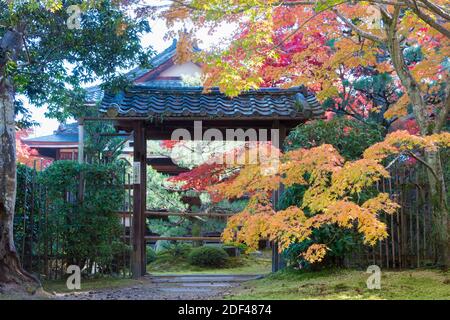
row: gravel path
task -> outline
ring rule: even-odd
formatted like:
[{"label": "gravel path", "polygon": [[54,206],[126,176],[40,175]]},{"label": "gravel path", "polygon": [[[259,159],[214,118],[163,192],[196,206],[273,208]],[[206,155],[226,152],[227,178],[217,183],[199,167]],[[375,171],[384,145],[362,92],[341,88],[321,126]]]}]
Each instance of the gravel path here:
[{"label": "gravel path", "polygon": [[57,294],[57,299],[70,300],[197,300],[222,299],[233,288],[240,285],[246,281],[259,278],[262,276],[234,275],[176,275],[172,276],[146,276],[142,278],[142,284],[132,286],[132,287],[108,289],[84,292],[65,294]]}]

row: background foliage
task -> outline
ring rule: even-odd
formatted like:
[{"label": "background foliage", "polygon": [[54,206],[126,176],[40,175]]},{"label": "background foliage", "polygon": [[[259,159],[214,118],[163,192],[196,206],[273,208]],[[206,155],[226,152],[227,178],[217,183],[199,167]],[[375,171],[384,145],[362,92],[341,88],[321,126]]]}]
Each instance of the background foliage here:
[{"label": "background foliage", "polygon": [[201,266],[220,267],[224,266],[228,259],[228,254],[221,248],[209,246],[203,246],[198,248],[194,248],[190,253],[188,258],[190,263],[193,265]]},{"label": "background foliage", "polygon": [[360,121],[343,117],[335,117],[329,121],[321,120],[316,120],[299,126],[289,134],[285,143],[286,149],[291,150],[302,148],[309,148],[325,144],[330,144],[337,149],[342,156],[347,160],[354,160],[361,157],[365,149],[374,144],[383,140],[385,132],[383,128],[374,124],[369,125]]},{"label": "background foliage", "polygon": [[[123,232],[117,212],[123,202],[122,182],[120,173],[123,169],[116,164],[103,165],[93,164],[81,164],[71,161],[57,161],[41,172],[35,172],[29,168],[19,164],[18,177],[18,192],[15,222],[15,240],[17,244],[23,243],[23,226],[30,226],[31,191],[30,187],[32,180],[30,175],[35,175],[35,214],[33,220],[34,227],[32,244],[33,250],[33,255],[41,257],[45,254],[49,260],[56,259],[60,263],[69,265],[73,264],[89,269],[95,263],[98,272],[104,272],[117,271],[117,258],[128,249],[120,238]],[[84,196],[80,198],[79,185],[80,175],[84,181]]]}]

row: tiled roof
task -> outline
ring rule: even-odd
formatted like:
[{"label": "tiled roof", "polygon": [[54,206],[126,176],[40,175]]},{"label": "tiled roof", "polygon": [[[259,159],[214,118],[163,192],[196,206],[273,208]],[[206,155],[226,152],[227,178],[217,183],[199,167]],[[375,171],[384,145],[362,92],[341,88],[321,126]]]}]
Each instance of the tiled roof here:
[{"label": "tiled roof", "polygon": [[[245,92],[234,98],[230,98],[221,93],[217,89],[213,89],[208,93],[204,93],[202,87],[194,87],[186,85],[181,80],[171,79],[156,79],[149,78],[118,94],[104,93],[99,86],[88,89],[88,100],[91,104],[100,102],[100,112],[106,113],[109,109],[119,116],[130,116],[147,117],[156,116],[187,117],[289,117],[300,118],[319,117],[323,115],[323,111],[315,96],[309,93],[302,87],[286,89],[274,88],[266,88]],[[175,39],[171,46],[153,58],[151,62],[152,69],[136,68],[127,73],[126,77],[133,82],[159,67],[175,56],[177,43]],[[195,52],[200,48],[194,47]]]},{"label": "tiled roof", "polygon": [[142,86],[132,87],[117,94],[105,94],[100,106],[100,112],[105,113],[109,111],[120,116],[150,117],[155,116],[224,118],[243,117],[268,117],[272,118],[281,117],[296,118],[319,117],[323,115],[323,110],[314,95],[307,93],[304,87],[296,87],[288,89],[266,88],[245,92],[234,98],[227,97],[216,88],[205,94],[202,87],[189,87],[165,88]]},{"label": "tiled roof", "polygon": [[[149,72],[157,68],[170,59],[174,56],[176,52],[177,41],[178,40],[174,39],[171,45],[166,49],[160,53],[155,56],[150,62],[150,68],[137,67],[126,73],[125,77],[128,81],[133,82]],[[99,85],[86,88],[86,100],[85,98],[87,104],[95,104],[99,102],[103,99],[104,93],[103,89]],[[145,84],[157,87],[181,87],[186,85],[180,80],[150,80],[143,82]],[[193,47],[194,51],[200,51],[199,47]]]},{"label": "tiled roof", "polygon": [[[129,81],[133,81],[139,78],[152,70],[157,68],[166,62],[170,59],[173,58],[176,52],[177,42],[175,38],[171,45],[163,51],[156,55],[150,62],[150,68],[144,68],[138,67],[128,72],[126,76]],[[193,51],[198,51],[199,49],[195,47]]]},{"label": "tiled roof", "polygon": [[31,142],[29,143],[36,142],[47,142],[62,143],[60,142],[69,143],[74,143],[78,142],[78,134],[52,134],[54,135],[43,136],[34,138],[24,139],[25,144],[26,143]]},{"label": "tiled roof", "polygon": [[53,132],[55,133],[54,134],[77,135],[78,135],[78,123],[76,122],[72,122],[74,123],[64,124],[60,124],[57,130]]},{"label": "tiled roof", "polygon": [[60,124],[57,130],[51,135],[32,138],[24,139],[24,142],[29,143],[36,143],[40,142],[51,143],[49,142],[58,143],[73,143],[78,142],[78,122],[67,124]]},{"label": "tiled roof", "polygon": [[86,91],[86,95],[85,102],[88,104],[95,104],[102,100],[104,95],[104,93],[103,89],[99,86],[94,86],[85,89]]}]

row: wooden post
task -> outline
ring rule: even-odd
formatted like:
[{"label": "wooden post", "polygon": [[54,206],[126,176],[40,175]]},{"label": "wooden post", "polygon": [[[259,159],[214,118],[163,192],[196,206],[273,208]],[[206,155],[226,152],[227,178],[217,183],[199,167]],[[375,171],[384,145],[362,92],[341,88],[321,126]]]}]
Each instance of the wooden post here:
[{"label": "wooden post", "polygon": [[[85,119],[81,118],[78,121],[78,163],[83,165],[84,161],[84,120]],[[84,176],[83,172],[80,172],[79,178],[78,195],[78,200],[80,203],[83,202],[84,198]]]},{"label": "wooden post", "polygon": [[145,220],[146,198],[146,140],[144,123],[140,121],[135,123],[134,132],[134,152],[133,175],[133,202],[132,245],[131,268],[133,278],[138,278],[146,274],[146,267],[145,256],[146,252],[145,239]]},{"label": "wooden post", "polygon": [[145,239],[147,227],[146,222],[146,217],[145,212],[147,207],[146,203],[147,197],[147,136],[146,132],[145,123],[143,123],[142,136],[142,148],[140,161],[141,171],[140,169],[141,177],[141,205],[140,209],[141,221],[141,231],[142,237],[141,239],[142,243],[141,250],[142,276],[146,274],[147,259],[146,258],[146,239]]},{"label": "wooden post", "polygon": [[[278,122],[280,121],[275,121],[272,128],[279,131],[272,131],[271,136],[272,143],[282,151],[282,146],[284,141],[286,137],[286,127]],[[284,260],[278,251],[278,243],[272,243],[272,272],[275,272],[279,270],[285,268],[286,264]],[[272,199],[273,205],[276,210],[279,203],[279,198],[284,189],[284,185],[280,184],[279,189],[273,192]]]},{"label": "wooden post", "polygon": [[81,165],[84,161],[84,123],[83,118],[80,118],[78,121],[78,161]]}]

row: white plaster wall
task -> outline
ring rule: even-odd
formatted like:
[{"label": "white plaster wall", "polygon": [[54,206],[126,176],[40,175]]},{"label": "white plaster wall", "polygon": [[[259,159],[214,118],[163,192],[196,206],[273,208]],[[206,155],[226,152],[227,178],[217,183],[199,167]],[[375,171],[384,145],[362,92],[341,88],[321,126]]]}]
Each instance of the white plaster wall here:
[{"label": "white plaster wall", "polygon": [[191,62],[189,62],[179,65],[175,65],[162,72],[159,76],[164,77],[174,77],[189,76],[193,76],[196,74],[201,74],[201,68],[195,64]]}]

